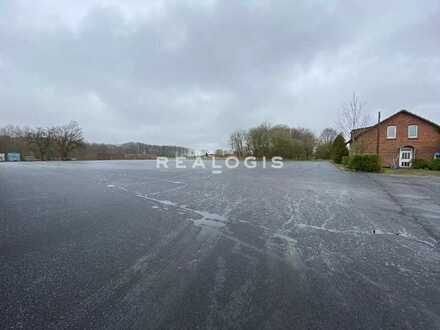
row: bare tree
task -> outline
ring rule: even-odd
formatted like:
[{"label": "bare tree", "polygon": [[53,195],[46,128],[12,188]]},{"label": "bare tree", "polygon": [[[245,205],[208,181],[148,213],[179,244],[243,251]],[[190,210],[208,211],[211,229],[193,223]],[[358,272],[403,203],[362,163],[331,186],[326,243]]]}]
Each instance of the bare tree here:
[{"label": "bare tree", "polygon": [[237,130],[230,135],[230,140],[229,142],[234,153],[237,157],[242,157],[246,155],[246,151],[247,147],[246,148],[247,135],[246,131],[242,130]]},{"label": "bare tree", "polygon": [[360,100],[359,96],[353,93],[352,99],[348,103],[341,106],[340,115],[337,125],[338,128],[343,134],[346,139],[349,139],[351,135],[351,131],[354,129],[364,127],[368,125],[370,121],[368,115],[366,114],[364,109],[365,103]]},{"label": "bare tree", "polygon": [[7,136],[14,139],[19,138],[21,138],[25,136],[25,132],[27,128],[22,129],[22,128],[18,126],[9,125],[1,128],[0,129],[0,136]]},{"label": "bare tree", "polygon": [[1,152],[18,152],[23,155],[28,154],[30,150],[28,145],[26,141],[26,132],[30,129],[26,127],[22,128],[18,126],[9,125],[0,129],[0,148]]},{"label": "bare tree", "polygon": [[77,122],[72,121],[67,125],[55,128],[54,132],[55,134],[55,142],[57,146],[62,160],[66,160],[70,152],[77,148],[82,146],[84,143],[84,139],[82,133],[82,131]]},{"label": "bare tree", "polygon": [[54,128],[37,128],[35,129],[31,129],[26,132],[26,139],[28,143],[35,145],[39,153],[40,159],[44,161],[48,159],[49,152],[55,141],[55,134],[56,132]]},{"label": "bare tree", "polygon": [[338,134],[338,133],[335,129],[331,128],[325,128],[322,132],[319,138],[319,143],[322,144],[331,144],[336,138]]},{"label": "bare tree", "polygon": [[322,132],[318,140],[318,142],[315,149],[315,158],[320,159],[330,159],[331,157],[331,152],[332,146],[334,141],[338,135],[338,133],[335,129],[331,128],[325,128]]}]

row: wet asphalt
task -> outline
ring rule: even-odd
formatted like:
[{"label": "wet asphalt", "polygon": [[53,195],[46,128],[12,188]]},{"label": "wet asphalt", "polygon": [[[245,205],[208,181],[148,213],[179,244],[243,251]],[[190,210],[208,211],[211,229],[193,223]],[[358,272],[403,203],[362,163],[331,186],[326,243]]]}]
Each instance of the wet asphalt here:
[{"label": "wet asphalt", "polygon": [[440,177],[404,177],[344,172],[325,162],[287,162],[283,168],[223,169],[216,175],[209,167],[179,169],[174,167],[157,169],[154,161],[109,161],[105,162],[0,163],[0,328],[51,329],[403,329],[440,329]]}]

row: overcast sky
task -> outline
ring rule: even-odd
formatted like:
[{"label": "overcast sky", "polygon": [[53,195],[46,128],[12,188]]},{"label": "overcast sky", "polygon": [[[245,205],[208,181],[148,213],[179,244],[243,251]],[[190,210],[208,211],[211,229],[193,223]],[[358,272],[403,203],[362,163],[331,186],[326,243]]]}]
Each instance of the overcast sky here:
[{"label": "overcast sky", "polygon": [[373,113],[380,109],[386,116],[404,108],[440,123],[440,1],[335,1],[249,0],[238,1],[194,0],[164,1],[42,0],[36,1],[0,0],[0,126],[11,124],[35,126],[46,126],[77,120],[83,128],[88,141],[115,143],[134,141],[156,144],[175,144],[198,148],[226,147],[229,132],[239,128],[248,128],[264,121],[311,128],[317,135],[323,128],[335,125],[341,104],[349,100],[354,90],[366,103],[366,110]]}]

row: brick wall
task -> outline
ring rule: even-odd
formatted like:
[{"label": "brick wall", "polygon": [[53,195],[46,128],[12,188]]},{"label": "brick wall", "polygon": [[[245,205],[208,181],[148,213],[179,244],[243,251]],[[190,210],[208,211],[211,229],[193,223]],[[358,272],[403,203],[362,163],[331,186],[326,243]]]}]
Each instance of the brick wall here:
[{"label": "brick wall", "polygon": [[[413,147],[415,151],[415,157],[418,159],[432,160],[435,152],[440,151],[440,130],[432,124],[406,113],[401,113],[384,121],[380,125],[380,155],[385,166],[391,166],[395,163],[398,164],[400,152],[400,148],[407,146]],[[361,153],[372,154],[376,154],[377,136],[377,129],[373,128],[353,139],[358,148]],[[408,139],[408,125],[418,125],[418,139]],[[387,126],[397,126],[397,135],[396,139],[387,139]]]}]

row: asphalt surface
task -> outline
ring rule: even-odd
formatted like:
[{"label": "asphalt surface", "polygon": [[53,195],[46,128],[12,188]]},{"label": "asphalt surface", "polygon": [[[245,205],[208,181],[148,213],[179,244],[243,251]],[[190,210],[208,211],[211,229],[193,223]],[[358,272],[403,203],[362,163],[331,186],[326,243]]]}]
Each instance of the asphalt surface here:
[{"label": "asphalt surface", "polygon": [[35,329],[95,328],[108,329],[136,328],[147,329],[440,329],[440,178],[401,177],[343,172],[325,162],[289,162],[281,169],[223,169],[221,174],[213,174],[211,169],[155,169],[155,161],[109,161],[103,162],[29,163],[0,163],[0,327]]}]

